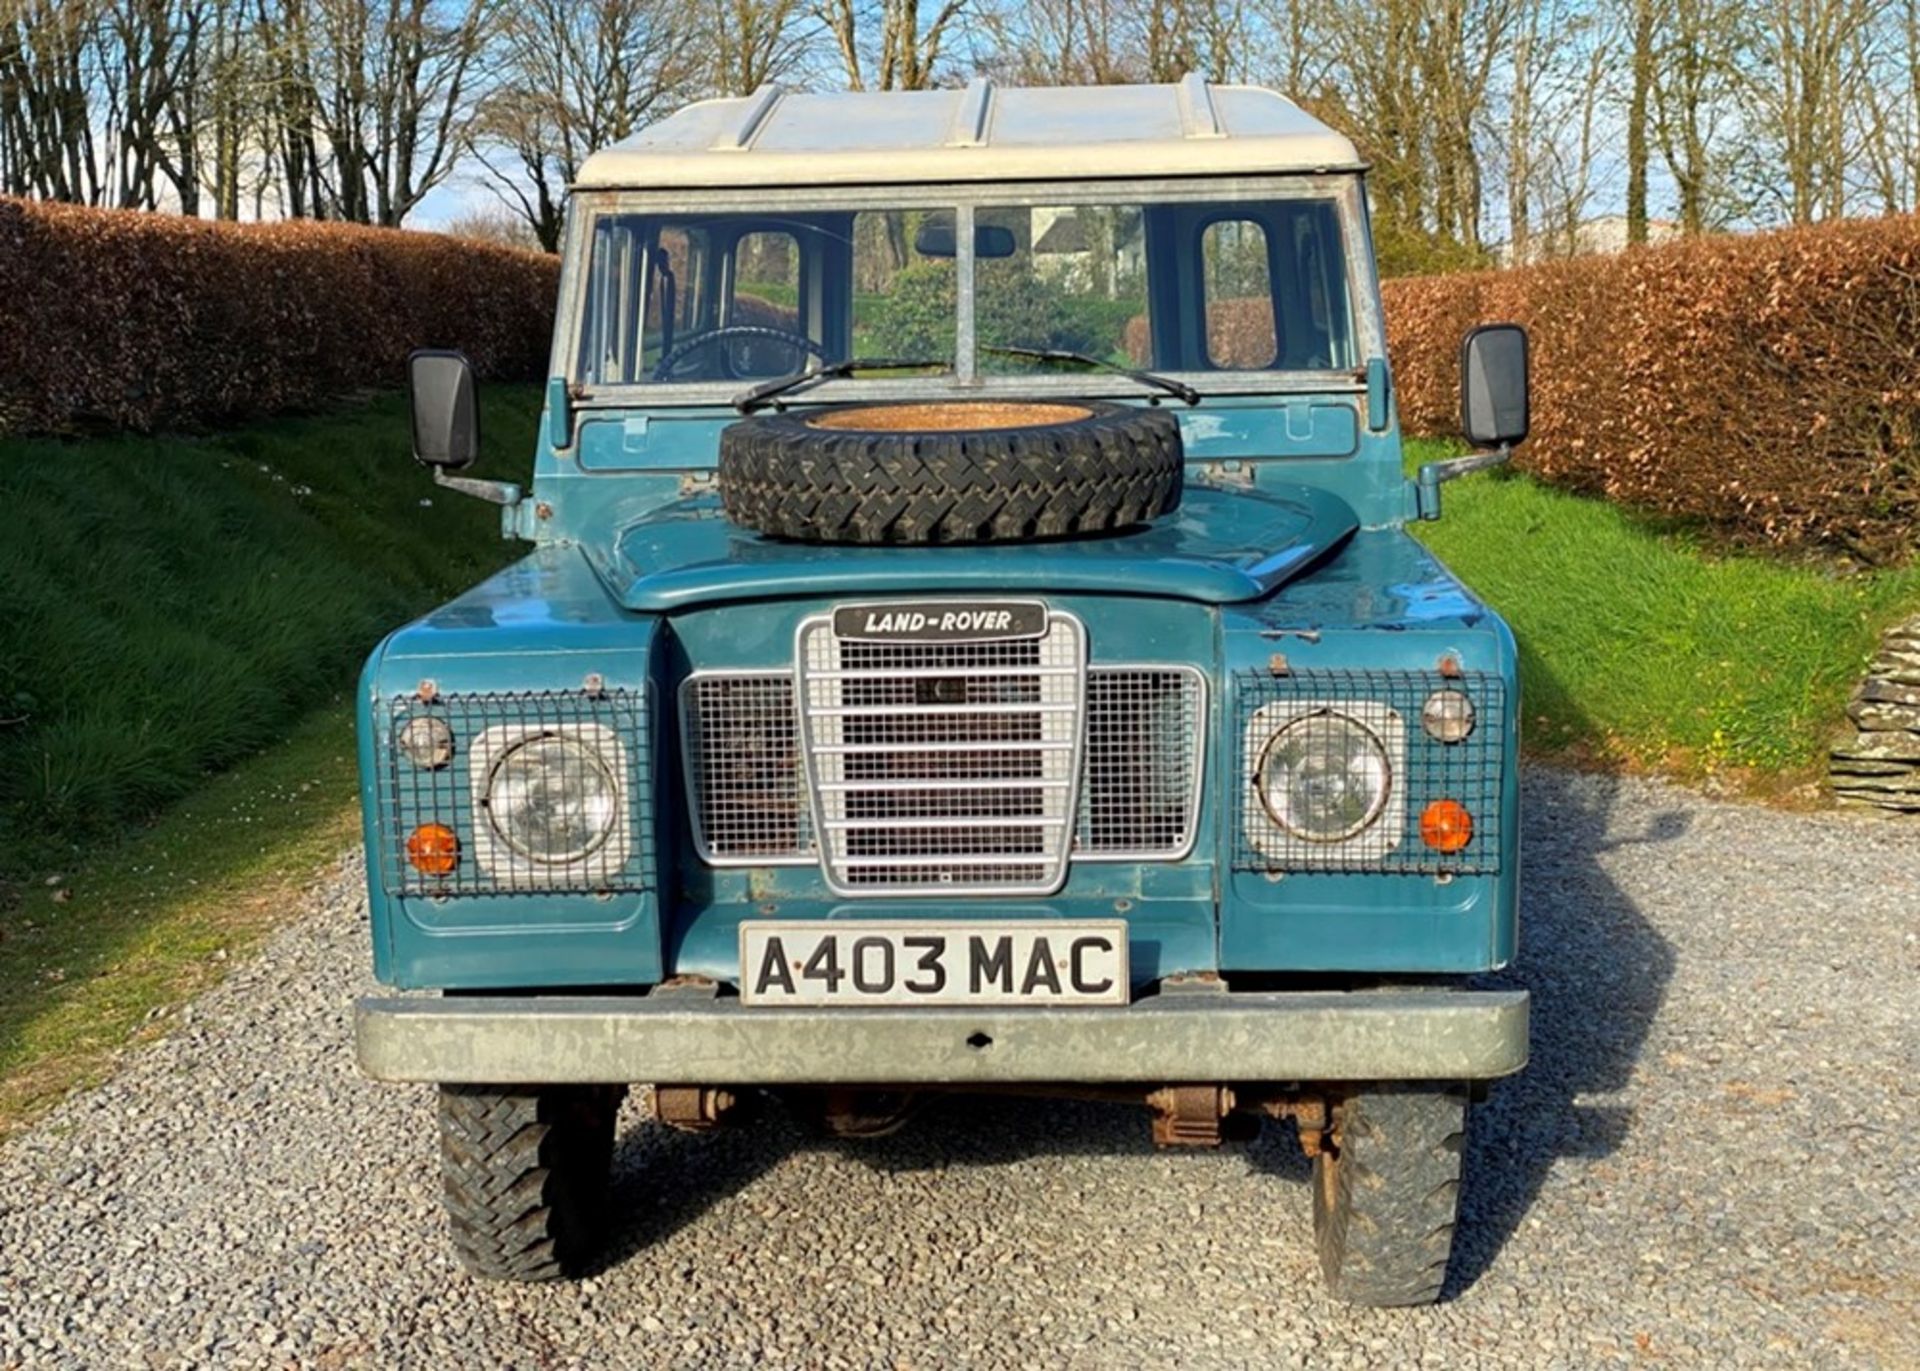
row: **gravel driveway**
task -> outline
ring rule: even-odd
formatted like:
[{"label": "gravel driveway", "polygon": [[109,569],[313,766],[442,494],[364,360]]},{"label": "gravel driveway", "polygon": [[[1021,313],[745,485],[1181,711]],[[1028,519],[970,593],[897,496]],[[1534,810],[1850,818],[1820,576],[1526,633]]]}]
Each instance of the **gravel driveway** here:
[{"label": "gravel driveway", "polygon": [[1320,1296],[1312,1264],[1305,1162],[1275,1139],[1214,1154],[1157,1154],[1142,1110],[1001,1100],[946,1102],[895,1139],[858,1145],[810,1144],[779,1117],[763,1127],[699,1139],[628,1119],[618,1169],[622,1253],[581,1285],[529,1289],[480,1285],[455,1272],[439,1227],[430,1092],[357,1079],[348,1048],[350,998],[369,987],[364,915],[351,862],[315,896],[315,911],[189,1010],[176,1033],[0,1151],[0,1365],[609,1365],[1010,1366],[1500,1364],[1920,1365],[1920,1146],[1914,1134],[1920,1031],[1920,837],[1912,826],[1726,806],[1654,784],[1536,772],[1528,780],[1525,953],[1513,976],[1537,996],[1533,1065],[1476,1116],[1462,1247],[1444,1304],[1406,1313],[1345,1310]]}]

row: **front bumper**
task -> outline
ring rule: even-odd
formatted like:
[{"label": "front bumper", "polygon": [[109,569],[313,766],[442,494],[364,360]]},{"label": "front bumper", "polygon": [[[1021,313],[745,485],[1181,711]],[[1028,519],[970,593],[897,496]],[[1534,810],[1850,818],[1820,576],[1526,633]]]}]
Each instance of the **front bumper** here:
[{"label": "front bumper", "polygon": [[1124,1007],[832,1009],[742,1006],[737,1000],[668,992],[629,997],[586,996],[365,999],[356,1004],[356,1050],[362,1071],[379,1080],[480,1084],[643,1083],[700,1085],[1102,1083],[1136,1082],[1482,1080],[1515,1073],[1528,1061],[1528,993],[1409,989],[1356,992],[1163,993]]}]

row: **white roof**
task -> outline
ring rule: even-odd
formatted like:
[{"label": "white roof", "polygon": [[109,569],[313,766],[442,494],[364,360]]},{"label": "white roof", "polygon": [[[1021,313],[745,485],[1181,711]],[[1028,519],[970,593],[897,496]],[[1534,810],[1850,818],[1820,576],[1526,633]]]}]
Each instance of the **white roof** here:
[{"label": "white roof", "polygon": [[1191,75],[1177,84],[1072,88],[999,88],[980,78],[963,89],[895,92],[791,93],[770,85],[747,97],[699,102],[586,159],[575,184],[581,188],[669,188],[1029,180],[1356,169],[1362,163],[1351,142],[1275,92],[1256,87],[1215,85]]}]

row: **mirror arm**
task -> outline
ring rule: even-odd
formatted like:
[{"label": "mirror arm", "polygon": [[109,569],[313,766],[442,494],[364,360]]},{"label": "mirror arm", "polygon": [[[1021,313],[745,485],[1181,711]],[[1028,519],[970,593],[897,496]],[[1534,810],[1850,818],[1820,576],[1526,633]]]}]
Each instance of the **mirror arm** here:
[{"label": "mirror arm", "polygon": [[448,475],[442,468],[434,467],[433,478],[436,485],[490,503],[510,508],[518,505],[523,497],[522,487],[514,483]]},{"label": "mirror arm", "polygon": [[1512,455],[1511,444],[1502,442],[1497,449],[1445,461],[1424,463],[1418,470],[1417,484],[1418,516],[1423,521],[1438,520],[1441,512],[1440,488],[1443,483],[1476,472],[1508,464]]}]

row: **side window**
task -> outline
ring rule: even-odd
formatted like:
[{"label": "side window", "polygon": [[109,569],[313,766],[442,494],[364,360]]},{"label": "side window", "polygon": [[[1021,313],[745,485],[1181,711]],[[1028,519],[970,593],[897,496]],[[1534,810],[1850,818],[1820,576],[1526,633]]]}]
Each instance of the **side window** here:
[{"label": "side window", "polygon": [[631,378],[635,360],[637,307],[642,287],[640,240],[630,223],[608,217],[597,222],[591,246],[591,275],[583,318],[579,368],[582,379],[591,382],[616,383]]},{"label": "side window", "polygon": [[1281,293],[1292,305],[1280,332],[1287,347],[1281,363],[1290,367],[1316,369],[1354,366],[1339,226],[1331,205],[1310,204],[1291,207],[1281,223],[1288,243],[1288,255],[1299,284]]},{"label": "side window", "polygon": [[1221,219],[1208,224],[1201,237],[1201,267],[1205,314],[1206,352],[1209,365],[1222,369],[1267,369],[1276,365],[1281,345],[1276,333],[1270,247],[1262,224],[1250,219]]}]

